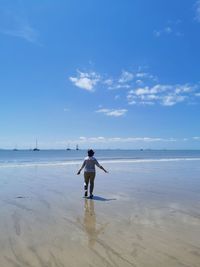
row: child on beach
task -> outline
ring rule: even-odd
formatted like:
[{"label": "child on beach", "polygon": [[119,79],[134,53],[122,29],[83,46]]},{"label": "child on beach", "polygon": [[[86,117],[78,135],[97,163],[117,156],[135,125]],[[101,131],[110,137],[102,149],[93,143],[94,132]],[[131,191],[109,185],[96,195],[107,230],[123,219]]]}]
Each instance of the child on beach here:
[{"label": "child on beach", "polygon": [[77,173],[78,176],[81,172],[84,167],[84,183],[85,197],[89,196],[88,195],[88,185],[90,182],[90,196],[91,200],[93,197],[94,181],[96,172],[95,171],[95,165],[102,169],[106,174],[107,172],[98,162],[94,156],[94,152],[95,153],[91,148],[89,151],[88,149],[88,156],[85,158],[83,163],[80,169]]}]

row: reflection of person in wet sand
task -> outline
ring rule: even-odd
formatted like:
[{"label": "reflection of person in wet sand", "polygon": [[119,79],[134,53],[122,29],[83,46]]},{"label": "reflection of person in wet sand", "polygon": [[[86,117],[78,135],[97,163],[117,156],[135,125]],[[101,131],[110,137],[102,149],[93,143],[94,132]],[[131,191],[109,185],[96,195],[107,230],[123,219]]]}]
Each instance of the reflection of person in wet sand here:
[{"label": "reflection of person in wet sand", "polygon": [[98,235],[104,228],[105,227],[101,227],[98,231],[96,228],[96,216],[94,208],[94,201],[89,201],[86,199],[85,198],[85,203],[84,218],[83,223],[84,229],[88,236],[88,245],[90,248],[94,246],[95,242],[98,237]]},{"label": "reflection of person in wet sand", "polygon": [[[136,266],[131,262],[124,257],[116,250],[112,248],[113,247],[100,238],[100,234],[103,234],[105,229],[108,224],[107,222],[103,224],[97,229],[96,215],[95,212],[94,200],[91,200],[86,198],[85,200],[84,207],[84,212],[83,223],[78,217],[77,222],[77,226],[82,229],[84,230],[88,237],[88,246],[98,258],[107,264],[106,266],[120,266],[116,264],[118,263],[117,262],[121,261],[122,265],[121,265],[122,267],[124,263],[128,263],[131,266]],[[98,249],[94,247],[96,242],[98,245]],[[113,261],[116,265],[112,265]],[[99,252],[99,248],[100,246],[101,250]]]},{"label": "reflection of person in wet sand", "polygon": [[[102,225],[98,230],[96,227],[96,217],[94,205],[94,201],[92,200],[85,199],[84,212],[83,224],[82,225],[84,229],[84,230],[88,236],[88,245],[90,248],[94,247],[95,243],[97,240],[100,233],[103,233],[104,230],[107,225],[107,224]],[[81,223],[80,221],[79,219],[79,223]]]}]

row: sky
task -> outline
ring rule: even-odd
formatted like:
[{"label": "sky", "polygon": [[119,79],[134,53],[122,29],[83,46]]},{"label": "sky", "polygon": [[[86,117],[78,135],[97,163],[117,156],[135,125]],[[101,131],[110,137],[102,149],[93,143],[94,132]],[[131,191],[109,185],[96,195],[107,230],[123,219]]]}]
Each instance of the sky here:
[{"label": "sky", "polygon": [[60,149],[69,147],[74,148],[77,143],[82,148],[161,149],[200,149],[200,5],[200,1],[194,0],[150,0],[31,0],[0,0],[0,148],[33,148],[37,138],[39,147],[43,149],[54,148]]}]

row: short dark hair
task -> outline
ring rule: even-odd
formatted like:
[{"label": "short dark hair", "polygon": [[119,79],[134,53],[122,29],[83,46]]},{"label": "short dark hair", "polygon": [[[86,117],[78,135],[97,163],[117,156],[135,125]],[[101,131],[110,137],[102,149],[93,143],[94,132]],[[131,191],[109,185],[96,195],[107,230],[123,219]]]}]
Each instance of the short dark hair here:
[{"label": "short dark hair", "polygon": [[93,156],[95,152],[91,149],[88,149],[88,156],[91,157]]}]

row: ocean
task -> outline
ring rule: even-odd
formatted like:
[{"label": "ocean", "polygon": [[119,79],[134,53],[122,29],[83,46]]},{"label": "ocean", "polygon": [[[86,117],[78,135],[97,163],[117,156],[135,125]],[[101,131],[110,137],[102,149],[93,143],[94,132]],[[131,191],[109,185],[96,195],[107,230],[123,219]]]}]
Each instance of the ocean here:
[{"label": "ocean", "polygon": [[[81,162],[87,154],[87,150],[69,150],[71,151],[63,150],[42,150],[38,151],[22,150],[15,151],[11,150],[0,150],[0,167],[24,166],[41,165],[55,165],[76,164]],[[101,162],[115,161],[130,162],[136,162],[143,161],[141,162],[162,161],[177,161],[196,160],[200,160],[200,150],[123,150],[117,149],[119,150],[95,150],[95,157]]]}]

